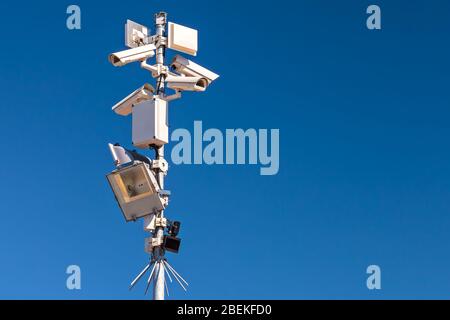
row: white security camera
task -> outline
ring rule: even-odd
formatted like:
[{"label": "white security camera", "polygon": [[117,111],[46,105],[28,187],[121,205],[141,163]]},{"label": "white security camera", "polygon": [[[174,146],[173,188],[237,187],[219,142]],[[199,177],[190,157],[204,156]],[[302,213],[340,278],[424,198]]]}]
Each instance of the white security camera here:
[{"label": "white security camera", "polygon": [[168,87],[175,90],[180,91],[196,91],[198,92],[205,91],[207,86],[208,86],[208,82],[206,78],[202,77],[192,76],[174,76],[170,75],[165,78]]},{"label": "white security camera", "polygon": [[220,76],[213,72],[177,54],[173,59],[171,63],[171,68],[177,72],[186,76],[193,77],[198,77],[206,79],[209,85],[212,81],[216,80]]},{"label": "white security camera", "polygon": [[126,116],[132,113],[132,107],[144,101],[152,99],[155,89],[149,84],[145,84],[145,85],[136,90],[123,99],[111,108],[112,110],[119,115]]},{"label": "white security camera", "polygon": [[151,58],[155,55],[155,50],[156,48],[154,44],[149,44],[141,46],[135,48],[122,51],[110,54],[108,58],[111,63],[115,66],[122,66],[132,62],[141,61]]}]

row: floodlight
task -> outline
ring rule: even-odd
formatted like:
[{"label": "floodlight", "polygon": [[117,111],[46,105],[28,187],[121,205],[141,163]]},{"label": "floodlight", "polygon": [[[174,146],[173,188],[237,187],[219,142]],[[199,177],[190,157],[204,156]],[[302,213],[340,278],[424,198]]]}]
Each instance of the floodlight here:
[{"label": "floodlight", "polygon": [[165,250],[170,251],[168,252],[178,253],[181,242],[181,239],[173,236],[169,236],[167,234],[164,238],[163,246]]},{"label": "floodlight", "polygon": [[149,44],[141,46],[135,48],[122,51],[114,53],[109,55],[108,60],[115,66],[122,66],[132,62],[143,61],[154,56],[156,48],[154,44]]},{"label": "floodlight", "polygon": [[206,78],[199,77],[173,76],[170,75],[165,78],[168,87],[175,90],[184,91],[195,91],[200,92],[205,91],[208,85],[208,82]]},{"label": "floodlight", "polygon": [[168,48],[180,51],[191,55],[196,56],[198,48],[198,31],[194,29],[170,22],[168,24]]},{"label": "floodlight", "polygon": [[198,77],[205,78],[208,82],[208,84],[217,79],[220,76],[213,72],[185,58],[180,55],[176,55],[173,59],[170,65],[172,69],[181,74],[192,77]]},{"label": "floodlight", "polygon": [[132,107],[137,104],[143,101],[149,100],[153,97],[154,89],[150,84],[145,84],[145,85],[136,90],[132,93],[113,106],[112,109],[117,114],[125,116],[129,115],[132,111]]},{"label": "floodlight", "polygon": [[108,180],[117,200],[127,222],[132,221],[150,214],[156,211],[160,211],[164,209],[166,201],[159,193],[160,188],[154,175],[145,163],[136,160],[132,165],[126,166],[115,170],[106,176]]}]

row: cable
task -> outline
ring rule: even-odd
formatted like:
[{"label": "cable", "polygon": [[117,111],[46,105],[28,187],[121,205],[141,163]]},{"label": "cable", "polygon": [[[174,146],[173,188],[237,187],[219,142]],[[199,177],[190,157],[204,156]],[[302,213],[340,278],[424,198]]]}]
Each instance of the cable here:
[{"label": "cable", "polygon": [[157,88],[156,93],[158,95],[160,91],[161,83],[163,75],[161,74],[158,78]]}]

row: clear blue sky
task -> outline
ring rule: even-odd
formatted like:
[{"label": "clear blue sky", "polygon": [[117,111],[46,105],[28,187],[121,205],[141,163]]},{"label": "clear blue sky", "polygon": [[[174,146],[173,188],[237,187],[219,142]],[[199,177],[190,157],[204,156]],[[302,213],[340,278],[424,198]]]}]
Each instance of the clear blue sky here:
[{"label": "clear blue sky", "polygon": [[[448,1],[193,1],[76,1],[82,11],[82,30],[66,30],[66,8],[71,2],[40,1],[1,1],[0,124],[1,149],[0,166],[0,298],[122,298],[143,299],[143,285],[128,293],[128,284],[145,263],[142,223],[126,224],[104,177],[113,168],[107,142],[131,143],[131,118],[120,117],[111,112],[111,105],[150,79],[136,64],[116,69],[107,62],[108,53],[123,49],[123,25],[127,18],[150,25],[154,13],[163,9],[169,13],[169,20],[199,29],[199,53],[195,60],[222,75],[204,94],[185,94],[183,99],[170,105],[170,128],[192,128],[193,120],[202,120],[205,128],[280,128],[280,170],[277,176],[260,176],[258,166],[172,165],[166,183],[173,196],[167,215],[182,221],[182,247],[179,255],[170,254],[169,259],[191,284],[188,294],[172,285],[171,298],[448,298],[450,283],[450,66],[449,57],[450,5]],[[67,291],[65,268],[72,263],[82,267],[82,291]],[[365,26],[367,5],[378,4],[382,10],[382,31],[368,31]],[[376,292],[366,289],[366,266],[376,264],[382,268],[382,290]]]}]

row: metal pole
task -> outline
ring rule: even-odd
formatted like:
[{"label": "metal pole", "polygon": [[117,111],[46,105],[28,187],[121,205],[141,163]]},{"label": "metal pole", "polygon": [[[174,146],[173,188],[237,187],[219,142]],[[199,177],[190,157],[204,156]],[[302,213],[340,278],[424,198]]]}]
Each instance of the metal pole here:
[{"label": "metal pole", "polygon": [[156,277],[155,278],[154,300],[164,300],[165,296],[165,281],[164,266],[162,262],[163,260],[157,264],[157,267],[155,273]]},{"label": "metal pole", "polygon": [[[161,262],[164,257],[164,250],[160,247],[155,247],[153,253],[153,258],[156,258],[157,268],[155,271],[153,300],[164,300],[165,292],[164,284],[165,280],[164,266]],[[167,13],[161,12],[156,14],[155,15],[155,19],[156,35],[160,37],[165,37],[165,29],[167,17]],[[160,43],[156,50],[156,63],[160,69],[164,64],[165,46]],[[164,234],[164,227],[157,227],[154,232],[154,236],[162,241]],[[162,146],[156,150],[156,160],[164,160],[164,146]],[[164,80],[160,75],[158,84],[157,84],[160,96],[164,95]],[[160,170],[157,175],[158,182],[161,189],[164,189],[164,173]],[[162,210],[158,215],[160,218],[164,218],[164,213]]]},{"label": "metal pole", "polygon": [[[166,32],[166,29],[167,13],[163,12],[158,12],[160,13],[155,14],[155,20],[156,36],[160,37],[164,37]],[[156,51],[156,63],[159,69],[160,68],[164,65],[165,50],[165,46],[160,43],[159,43],[157,48]],[[164,81],[163,76],[158,77],[158,81],[157,85],[160,95],[164,95]]]}]

